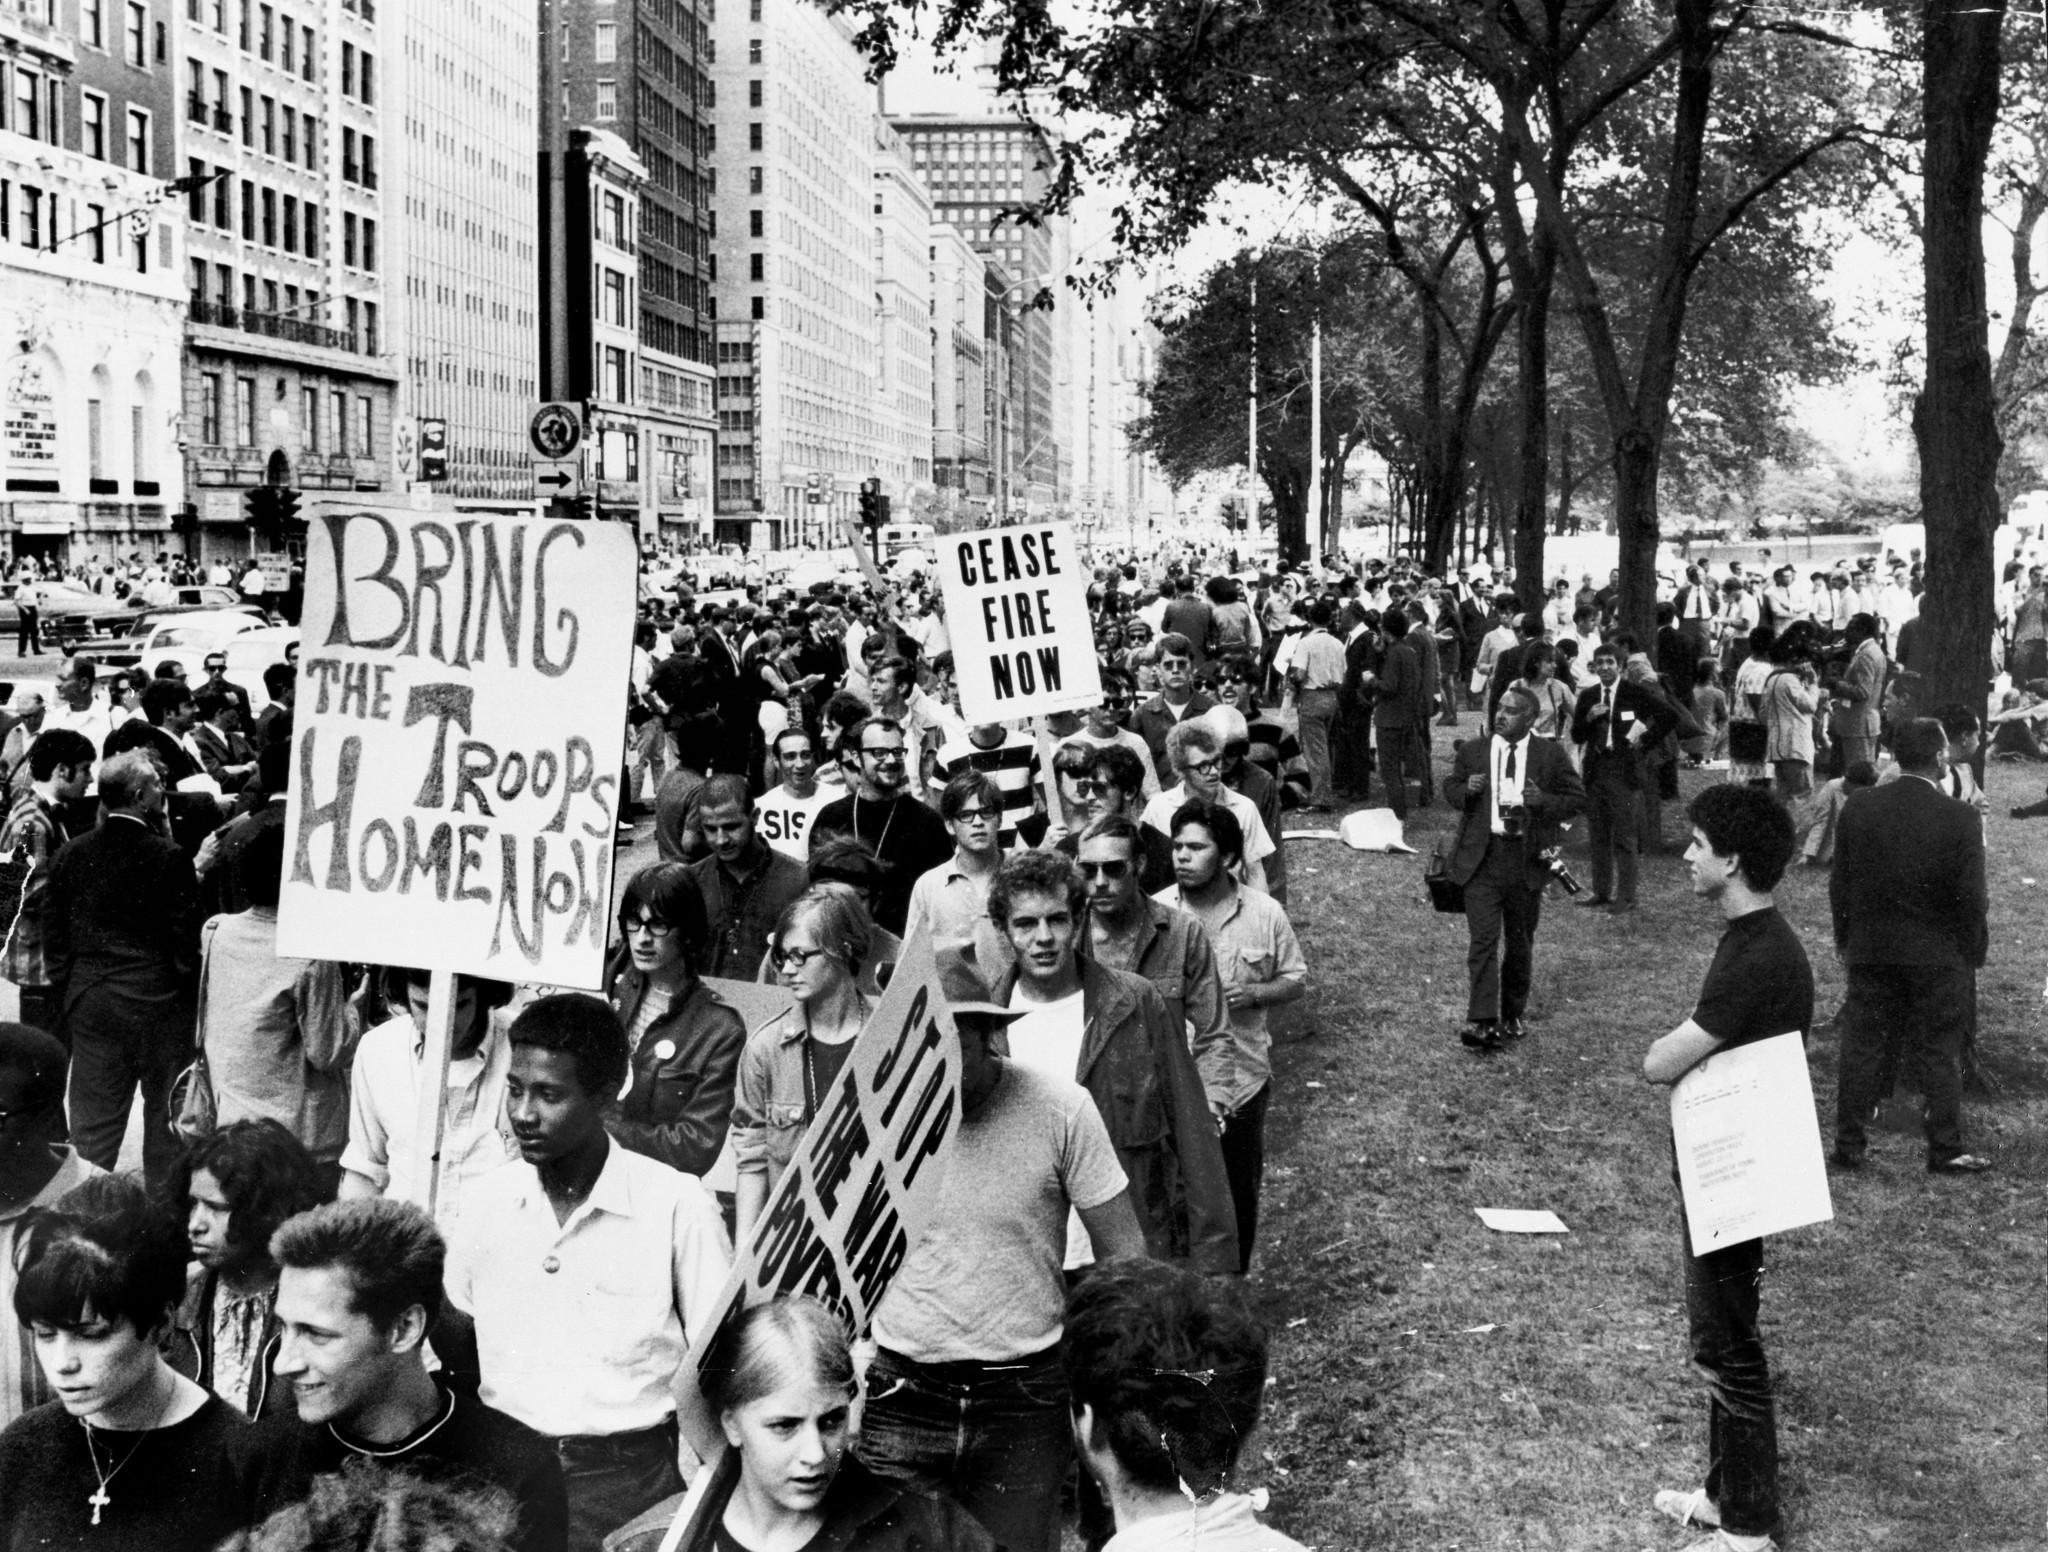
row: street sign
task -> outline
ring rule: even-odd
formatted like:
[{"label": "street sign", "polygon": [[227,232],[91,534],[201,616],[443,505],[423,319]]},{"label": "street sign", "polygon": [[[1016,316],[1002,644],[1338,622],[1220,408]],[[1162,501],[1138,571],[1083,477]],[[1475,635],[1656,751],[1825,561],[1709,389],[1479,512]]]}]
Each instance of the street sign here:
[{"label": "street sign", "polygon": [[578,460],[535,460],[533,467],[536,493],[539,497],[573,499],[581,493],[581,466]]},{"label": "street sign", "polygon": [[583,439],[583,419],[579,406],[567,403],[544,403],[537,407],[530,421],[529,434],[532,445],[543,459],[558,461],[566,459],[577,449]]}]

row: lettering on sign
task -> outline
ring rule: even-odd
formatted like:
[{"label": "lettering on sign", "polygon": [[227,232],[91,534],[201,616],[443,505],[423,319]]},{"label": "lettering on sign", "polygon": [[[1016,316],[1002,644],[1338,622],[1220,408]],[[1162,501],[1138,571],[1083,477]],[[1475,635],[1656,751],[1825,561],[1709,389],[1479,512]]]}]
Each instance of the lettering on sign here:
[{"label": "lettering on sign", "polygon": [[595,989],[601,984],[637,573],[633,533],[616,525],[360,512],[327,514],[309,530],[287,863],[280,907],[280,952],[304,957],[377,961]]},{"label": "lettering on sign", "polygon": [[1101,699],[1100,679],[1086,597],[1087,573],[1079,560],[1069,523],[1043,523],[945,537],[936,543],[963,711],[970,723],[1007,722],[1055,711],[1088,708]]}]

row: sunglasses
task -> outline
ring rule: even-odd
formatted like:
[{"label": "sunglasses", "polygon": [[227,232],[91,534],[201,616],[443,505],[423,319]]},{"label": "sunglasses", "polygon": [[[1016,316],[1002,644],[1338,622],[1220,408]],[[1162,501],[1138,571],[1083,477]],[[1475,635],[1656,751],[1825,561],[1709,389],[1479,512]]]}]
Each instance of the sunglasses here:
[{"label": "sunglasses", "polygon": [[1078,864],[1080,871],[1087,877],[1100,877],[1110,880],[1120,880],[1130,873],[1130,863],[1126,861],[1113,860],[1104,862],[1093,862],[1083,861]]},{"label": "sunglasses", "polygon": [[676,930],[672,924],[650,917],[642,917],[622,922],[622,932],[629,937],[637,932],[659,937],[670,935]]}]

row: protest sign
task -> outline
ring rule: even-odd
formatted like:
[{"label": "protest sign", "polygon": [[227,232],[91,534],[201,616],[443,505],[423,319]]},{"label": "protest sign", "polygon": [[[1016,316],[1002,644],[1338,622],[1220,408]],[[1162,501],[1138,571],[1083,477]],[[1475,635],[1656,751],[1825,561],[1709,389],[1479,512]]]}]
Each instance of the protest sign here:
[{"label": "protest sign", "polygon": [[1074,540],[1072,524],[1032,523],[1019,526],[942,536],[934,539],[963,714],[973,725],[1015,721],[1047,713],[1091,707],[1101,699],[1100,676],[1086,594],[1089,577]]},{"label": "protest sign", "polygon": [[[839,1313],[855,1335],[864,1332],[885,1291],[932,1216],[960,1115],[960,1050],[928,941],[911,943],[836,1079],[818,1098],[816,1114],[738,1256],[717,1312],[691,1356],[693,1381],[717,1345],[717,1334],[747,1307],[783,1295],[813,1296]],[[691,1446],[707,1464],[683,1500],[662,1544],[666,1552],[709,1545],[707,1533],[733,1477],[723,1435],[693,1383],[679,1399],[679,1421]]]},{"label": "protest sign", "polygon": [[1675,1083],[1670,1101],[1673,1135],[1693,1254],[1697,1256],[1765,1235],[1832,1219],[1833,1213],[1803,1041],[1796,1032],[1715,1052]]},{"label": "protest sign", "polygon": [[634,535],[626,525],[471,516],[455,512],[358,511],[325,513],[309,530],[278,952],[306,958],[379,962],[569,987],[598,988],[607,933],[637,569]]}]

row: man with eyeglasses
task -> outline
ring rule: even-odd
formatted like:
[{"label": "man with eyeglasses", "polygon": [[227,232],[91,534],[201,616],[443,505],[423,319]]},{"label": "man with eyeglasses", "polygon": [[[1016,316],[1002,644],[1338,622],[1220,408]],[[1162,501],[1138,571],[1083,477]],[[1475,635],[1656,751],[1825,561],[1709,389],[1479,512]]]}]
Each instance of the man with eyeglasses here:
[{"label": "man with eyeglasses", "polygon": [[1002,821],[1002,794],[993,780],[978,771],[967,770],[949,780],[940,797],[939,812],[956,842],[952,858],[919,877],[912,891],[904,939],[913,941],[928,933],[936,949],[980,944],[982,964],[990,963],[986,951],[1001,948],[988,922],[987,889],[1002,855],[997,841]]},{"label": "man with eyeglasses", "polygon": [[1145,739],[1123,724],[1136,702],[1135,682],[1129,672],[1106,665],[1100,672],[1103,699],[1087,712],[1085,723],[1068,738],[1099,749],[1115,745],[1129,749],[1140,759],[1143,769],[1142,795],[1148,799],[1161,789],[1151,751]]},{"label": "man with eyeglasses", "polygon": [[[1146,805],[1141,789],[1141,758],[1120,745],[1097,750],[1084,776],[1074,782],[1085,803],[1090,823],[1116,818],[1129,819],[1139,826],[1139,889],[1148,895],[1172,882],[1171,846],[1163,832],[1140,821]],[[1079,833],[1062,838],[1057,848],[1070,856],[1078,856]]]},{"label": "man with eyeglasses", "polygon": [[1195,798],[1227,807],[1237,818],[1245,838],[1239,878],[1256,893],[1270,893],[1275,873],[1274,858],[1278,849],[1255,804],[1226,785],[1223,779],[1223,740],[1205,719],[1178,724],[1168,737],[1168,754],[1181,780],[1149,801],[1143,810],[1142,823],[1170,837],[1172,816],[1184,803]]},{"label": "man with eyeglasses", "polygon": [[874,920],[888,931],[900,935],[907,924],[910,894],[918,878],[944,862],[953,852],[953,839],[940,816],[910,793],[904,728],[889,718],[869,717],[853,725],[844,738],[858,760],[854,792],[821,808],[814,822],[814,837],[847,836],[864,844],[885,870],[873,902]]},{"label": "man with eyeglasses", "polygon": [[1156,770],[1166,771],[1167,737],[1176,725],[1203,714],[1216,702],[1195,685],[1193,648],[1187,638],[1168,631],[1158,638],[1156,654],[1161,691],[1137,709],[1134,729],[1147,743]]},{"label": "man with eyeglasses", "polygon": [[195,695],[203,695],[210,690],[226,695],[235,702],[239,712],[239,726],[245,730],[254,726],[254,715],[250,696],[244,688],[228,680],[226,676],[228,661],[225,652],[209,652],[203,660],[205,679],[195,690]]}]

